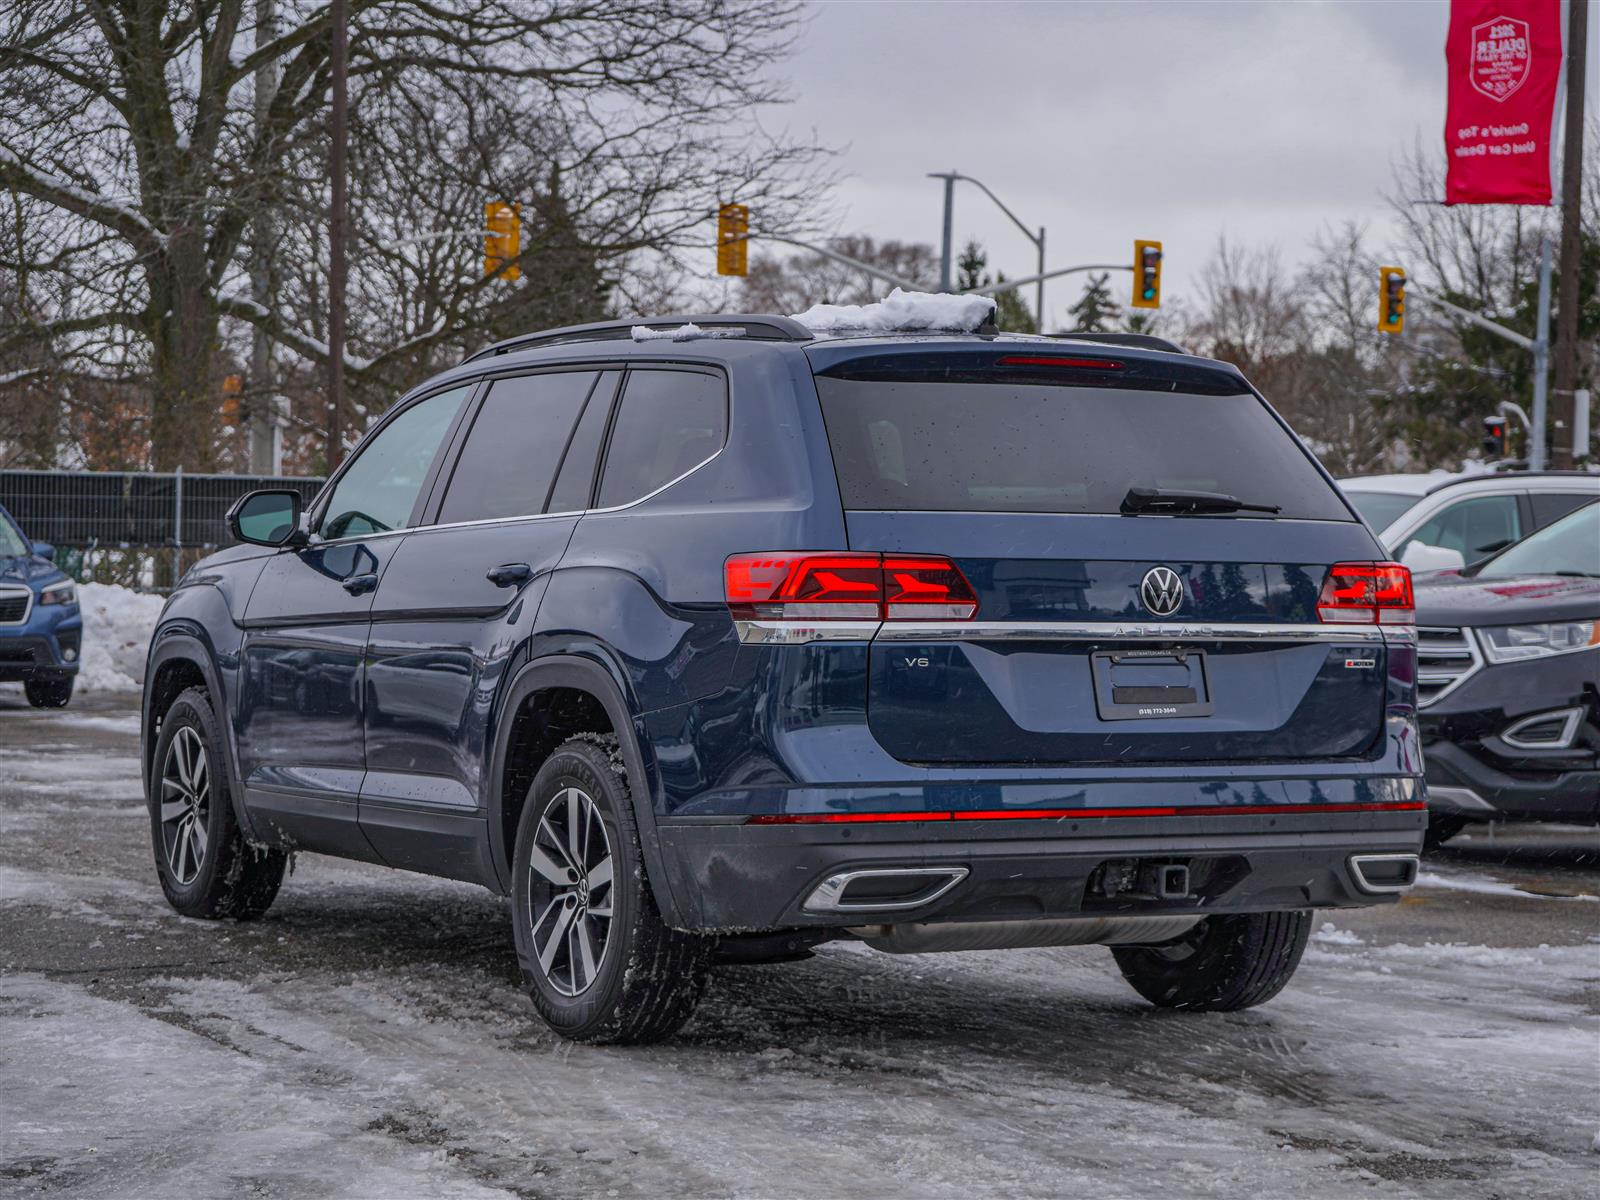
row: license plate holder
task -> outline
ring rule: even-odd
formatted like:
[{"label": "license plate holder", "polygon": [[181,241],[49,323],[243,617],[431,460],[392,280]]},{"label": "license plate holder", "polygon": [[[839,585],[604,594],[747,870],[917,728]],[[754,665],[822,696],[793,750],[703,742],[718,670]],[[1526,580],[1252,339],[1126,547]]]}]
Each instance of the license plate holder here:
[{"label": "license plate holder", "polygon": [[1101,720],[1156,720],[1211,716],[1214,711],[1204,651],[1185,649],[1102,651],[1092,653],[1091,662],[1097,712]]}]

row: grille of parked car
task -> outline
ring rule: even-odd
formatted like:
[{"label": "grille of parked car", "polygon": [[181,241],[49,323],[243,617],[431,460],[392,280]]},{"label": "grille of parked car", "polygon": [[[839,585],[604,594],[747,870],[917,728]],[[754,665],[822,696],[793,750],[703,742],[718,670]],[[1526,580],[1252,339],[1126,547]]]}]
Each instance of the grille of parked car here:
[{"label": "grille of parked car", "polygon": [[1425,707],[1437,701],[1460,684],[1483,664],[1469,631],[1459,627],[1425,626],[1418,628],[1418,663],[1417,690],[1419,707]]},{"label": "grille of parked car", "polygon": [[16,592],[0,593],[0,624],[20,624],[27,616],[30,598],[27,592]]}]

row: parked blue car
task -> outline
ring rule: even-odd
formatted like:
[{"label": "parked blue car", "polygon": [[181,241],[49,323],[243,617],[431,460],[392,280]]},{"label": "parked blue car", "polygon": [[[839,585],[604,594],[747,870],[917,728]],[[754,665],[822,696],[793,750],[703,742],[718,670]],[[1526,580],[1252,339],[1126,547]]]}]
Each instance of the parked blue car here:
[{"label": "parked blue car", "polygon": [[1416,712],[1411,585],[1311,455],[1236,369],[1157,342],[1031,339],[974,331],[822,334],[785,316],[718,316],[575,327],[499,343],[398,400],[308,508],[296,492],[252,492],[229,515],[240,542],[190,569],[159,620],[145,674],[144,750],[155,859],[168,901],[185,915],[252,917],[271,905],[292,850],[311,850],[479,883],[510,897],[513,932],[529,997],[551,1028],[574,1039],[644,1041],[669,1035],[691,1014],[715,962],[784,961],[838,938],[894,953],[1104,943],[1133,987],[1155,1005],[1236,1010],[1276,995],[1297,967],[1316,910],[1390,903],[1414,881],[1426,817]]},{"label": "parked blue car", "polygon": [[39,708],[60,708],[69,704],[80,663],[82,624],[75,583],[53,564],[54,547],[29,540],[9,513],[0,506],[0,682],[22,681],[29,704]]}]

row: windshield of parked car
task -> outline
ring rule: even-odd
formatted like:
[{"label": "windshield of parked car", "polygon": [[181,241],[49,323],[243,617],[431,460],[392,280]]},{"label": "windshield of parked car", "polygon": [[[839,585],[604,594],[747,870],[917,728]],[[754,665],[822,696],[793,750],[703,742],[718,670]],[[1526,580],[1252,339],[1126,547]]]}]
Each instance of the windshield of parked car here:
[{"label": "windshield of parked car", "polygon": [[[1131,488],[1223,494],[1250,506],[1275,507],[1287,518],[1351,521],[1350,511],[1293,437],[1253,393],[1220,395],[1032,383],[820,378],[817,383],[845,508],[863,510],[1119,514]],[[1261,514],[1235,506],[1198,519],[1243,519]]]},{"label": "windshield of parked car", "polygon": [[26,556],[32,553],[31,545],[5,515],[0,515],[0,557],[17,556]]},{"label": "windshield of parked car", "polygon": [[1487,561],[1470,573],[1476,578],[1502,578],[1511,576],[1535,574],[1600,577],[1600,503],[1592,503],[1526,538]]},{"label": "windshield of parked car", "polygon": [[1381,532],[1417,503],[1419,497],[1407,494],[1355,489],[1345,489],[1344,494],[1375,532]]}]

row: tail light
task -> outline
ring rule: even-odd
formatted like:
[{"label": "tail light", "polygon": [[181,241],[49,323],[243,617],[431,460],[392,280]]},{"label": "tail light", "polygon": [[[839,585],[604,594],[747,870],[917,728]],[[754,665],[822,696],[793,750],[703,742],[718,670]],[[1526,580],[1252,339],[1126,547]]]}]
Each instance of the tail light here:
[{"label": "tail light", "polygon": [[1394,562],[1338,563],[1330,567],[1318,600],[1319,619],[1325,623],[1370,624],[1408,624],[1414,622],[1414,603],[1411,577],[1409,568]]},{"label": "tail light", "polygon": [[899,620],[972,619],[978,608],[976,595],[955,563],[941,556],[851,553],[825,554],[778,553],[733,555],[725,563],[725,598],[736,618],[764,620]]}]

